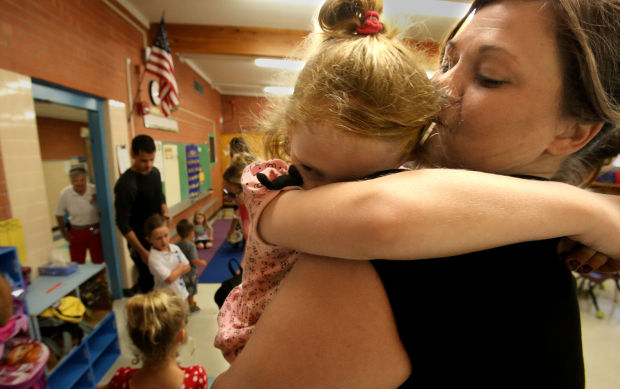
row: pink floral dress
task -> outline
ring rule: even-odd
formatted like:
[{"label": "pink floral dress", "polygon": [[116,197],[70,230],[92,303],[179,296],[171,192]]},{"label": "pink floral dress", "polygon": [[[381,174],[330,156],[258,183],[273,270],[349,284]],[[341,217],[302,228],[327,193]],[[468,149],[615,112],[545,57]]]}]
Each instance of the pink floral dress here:
[{"label": "pink floral dress", "polygon": [[281,281],[292,267],[298,256],[296,251],[269,244],[263,241],[257,233],[257,223],[263,210],[282,190],[301,189],[300,187],[287,187],[281,190],[268,190],[257,180],[256,173],[264,173],[271,181],[279,176],[287,174],[289,165],[280,159],[250,164],[244,171],[241,180],[245,196],[245,204],[250,214],[251,226],[244,253],[244,266],[242,283],[231,291],[223,304],[218,316],[218,332],[215,339],[214,345],[221,350],[226,360],[232,362],[245,345],[252,333],[255,325],[267,305],[273,298]]}]

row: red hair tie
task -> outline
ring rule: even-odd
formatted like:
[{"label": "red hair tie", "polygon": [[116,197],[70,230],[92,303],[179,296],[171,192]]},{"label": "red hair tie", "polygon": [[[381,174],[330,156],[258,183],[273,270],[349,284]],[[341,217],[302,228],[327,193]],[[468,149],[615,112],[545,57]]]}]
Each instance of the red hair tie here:
[{"label": "red hair tie", "polygon": [[383,30],[383,26],[381,22],[379,22],[379,13],[375,11],[367,11],[364,15],[363,20],[363,24],[356,30],[358,34],[371,35],[376,35],[379,31]]}]

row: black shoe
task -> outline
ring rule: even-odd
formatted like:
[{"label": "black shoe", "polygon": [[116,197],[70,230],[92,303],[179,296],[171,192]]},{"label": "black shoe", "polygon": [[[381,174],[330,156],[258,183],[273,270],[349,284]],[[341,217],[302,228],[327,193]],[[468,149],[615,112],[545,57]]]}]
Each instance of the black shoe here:
[{"label": "black shoe", "polygon": [[131,288],[129,289],[123,289],[123,291],[124,297],[125,297],[129,298],[134,296],[135,295],[140,293],[139,287],[138,283]]}]

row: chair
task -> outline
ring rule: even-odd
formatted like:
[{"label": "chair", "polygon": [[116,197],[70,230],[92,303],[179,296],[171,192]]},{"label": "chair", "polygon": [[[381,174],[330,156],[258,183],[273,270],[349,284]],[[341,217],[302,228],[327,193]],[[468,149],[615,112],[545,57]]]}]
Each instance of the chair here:
[{"label": "chair", "polygon": [[606,273],[592,272],[587,274],[579,274],[577,279],[578,283],[578,292],[582,294],[588,294],[590,297],[596,309],[596,317],[600,319],[604,319],[605,314],[599,307],[596,296],[594,292],[595,287],[603,288],[603,282],[609,279],[613,279],[615,283],[614,302],[617,302],[617,295],[620,290],[620,272],[612,273]]}]

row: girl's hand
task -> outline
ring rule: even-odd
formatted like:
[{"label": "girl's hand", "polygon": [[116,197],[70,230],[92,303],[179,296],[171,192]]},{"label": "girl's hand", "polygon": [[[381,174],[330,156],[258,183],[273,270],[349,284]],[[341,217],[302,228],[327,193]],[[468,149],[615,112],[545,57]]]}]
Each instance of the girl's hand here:
[{"label": "girl's hand", "polygon": [[[620,234],[620,196],[599,194],[591,193],[598,197],[595,208],[598,213],[595,213],[589,227],[581,234],[568,237],[577,243],[564,242],[563,245],[569,249],[561,248],[560,252],[564,252],[571,251],[567,256],[567,263],[570,263],[569,268],[585,273],[597,269],[600,271],[610,272],[619,271],[620,253],[620,240],[617,239]],[[575,246],[578,243],[581,247]]]},{"label": "girl's hand", "polygon": [[611,273],[620,271],[620,260],[615,260],[605,255],[590,248],[584,246],[573,240],[566,238],[561,241],[558,247],[559,251],[564,258],[566,266],[571,270],[582,274],[586,274],[595,271],[606,273]]}]

